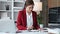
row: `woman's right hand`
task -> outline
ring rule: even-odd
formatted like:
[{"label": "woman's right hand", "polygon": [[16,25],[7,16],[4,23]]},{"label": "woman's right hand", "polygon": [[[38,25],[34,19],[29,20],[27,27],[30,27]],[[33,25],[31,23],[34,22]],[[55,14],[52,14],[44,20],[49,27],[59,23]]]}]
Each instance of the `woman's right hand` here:
[{"label": "woman's right hand", "polygon": [[29,26],[28,28],[27,26],[27,30],[33,30],[34,27],[33,26]]}]

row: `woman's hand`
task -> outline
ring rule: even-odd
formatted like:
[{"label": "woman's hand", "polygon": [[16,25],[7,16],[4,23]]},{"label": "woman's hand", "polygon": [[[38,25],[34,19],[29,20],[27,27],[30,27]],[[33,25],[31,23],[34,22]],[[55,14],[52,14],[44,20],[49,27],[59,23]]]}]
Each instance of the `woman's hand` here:
[{"label": "woman's hand", "polygon": [[20,33],[20,30],[17,30],[16,33]]},{"label": "woman's hand", "polygon": [[44,29],[42,28],[38,28],[40,29],[36,29],[40,31]]},{"label": "woman's hand", "polygon": [[32,26],[30,26],[26,28],[28,29],[26,30],[31,30],[35,27]]}]

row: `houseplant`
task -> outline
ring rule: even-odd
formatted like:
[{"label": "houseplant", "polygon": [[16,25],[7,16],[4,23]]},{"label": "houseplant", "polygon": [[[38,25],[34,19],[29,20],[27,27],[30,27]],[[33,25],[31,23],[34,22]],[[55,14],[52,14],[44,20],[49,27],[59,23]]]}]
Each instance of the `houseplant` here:
[{"label": "houseplant", "polygon": [[43,28],[42,17],[41,13],[40,15],[39,13],[37,16],[37,21],[41,28]]}]

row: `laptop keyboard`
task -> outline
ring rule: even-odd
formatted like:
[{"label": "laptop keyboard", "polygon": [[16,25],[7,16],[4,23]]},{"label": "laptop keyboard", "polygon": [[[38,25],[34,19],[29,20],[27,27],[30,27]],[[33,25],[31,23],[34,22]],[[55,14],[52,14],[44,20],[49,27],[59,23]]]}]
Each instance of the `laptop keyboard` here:
[{"label": "laptop keyboard", "polygon": [[52,28],[60,28],[60,25],[50,25],[47,27]]}]

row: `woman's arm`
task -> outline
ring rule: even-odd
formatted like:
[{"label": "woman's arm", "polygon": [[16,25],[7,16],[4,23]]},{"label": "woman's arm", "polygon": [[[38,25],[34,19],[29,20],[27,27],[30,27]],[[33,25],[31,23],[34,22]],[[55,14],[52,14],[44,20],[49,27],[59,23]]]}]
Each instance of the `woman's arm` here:
[{"label": "woman's arm", "polygon": [[26,30],[27,28],[23,26],[22,25],[22,20],[21,19],[22,13],[23,12],[19,11],[17,20],[16,23],[17,21],[17,26],[18,30]]}]

